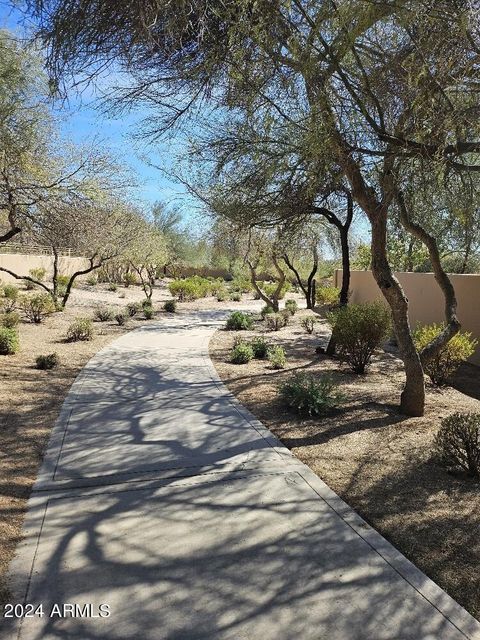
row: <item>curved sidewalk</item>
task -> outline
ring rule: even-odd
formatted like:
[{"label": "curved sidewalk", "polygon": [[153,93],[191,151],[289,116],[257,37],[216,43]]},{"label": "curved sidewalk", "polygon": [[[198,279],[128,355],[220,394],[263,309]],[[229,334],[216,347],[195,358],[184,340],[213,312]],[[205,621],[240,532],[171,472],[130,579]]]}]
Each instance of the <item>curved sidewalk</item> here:
[{"label": "curved sidewalk", "polygon": [[[219,639],[286,640],[480,640],[480,624],[391,546],[273,437],[221,384],[208,357],[208,340],[224,316],[215,312],[199,312],[149,324],[123,336],[94,356],[75,381],[62,409],[29,504],[25,540],[11,569],[15,601],[43,605],[43,616],[25,617],[20,625],[4,626],[4,638],[99,640],[215,640]],[[56,615],[64,603],[80,606],[67,609],[63,618]],[[110,617],[100,617],[100,604],[109,605]]]}]

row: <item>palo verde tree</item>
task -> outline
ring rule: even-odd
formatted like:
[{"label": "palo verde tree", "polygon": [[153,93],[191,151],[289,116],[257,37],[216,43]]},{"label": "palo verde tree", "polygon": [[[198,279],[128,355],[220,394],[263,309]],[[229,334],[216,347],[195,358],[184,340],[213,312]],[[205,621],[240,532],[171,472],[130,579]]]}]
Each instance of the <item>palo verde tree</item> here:
[{"label": "palo verde tree", "polygon": [[[480,149],[480,137],[477,102],[479,34],[471,4],[449,0],[406,0],[402,2],[355,0],[337,3],[330,0],[187,0],[177,3],[159,0],[137,2],[88,0],[31,0],[30,4],[49,49],[50,67],[56,78],[64,72],[91,71],[99,61],[110,60],[134,75],[134,84],[117,93],[122,105],[141,101],[166,107],[150,122],[152,134],[157,134],[183,117],[197,101],[206,99],[224,109],[246,108],[280,116],[306,134],[313,157],[346,180],[353,197],[371,224],[372,272],[390,308],[407,378],[400,405],[407,415],[423,415],[425,394],[423,365],[429,362],[459,329],[454,289],[442,265],[435,236],[424,228],[408,204],[404,166],[439,174],[476,171],[476,157]],[[435,278],[445,298],[445,329],[419,353],[415,347],[408,319],[408,300],[393,273],[387,255],[387,226],[393,210],[397,208],[401,225],[427,247]]]}]

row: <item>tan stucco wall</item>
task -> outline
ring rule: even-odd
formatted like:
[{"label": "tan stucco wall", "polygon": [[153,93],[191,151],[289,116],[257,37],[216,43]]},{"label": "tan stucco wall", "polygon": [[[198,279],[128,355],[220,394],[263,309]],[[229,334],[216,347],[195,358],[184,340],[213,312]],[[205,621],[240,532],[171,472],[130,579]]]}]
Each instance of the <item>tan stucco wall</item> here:
[{"label": "tan stucco wall", "polygon": [[[402,286],[409,301],[409,314],[411,325],[437,323],[444,321],[444,298],[432,273],[417,273],[397,272],[395,274]],[[454,287],[458,303],[458,316],[464,330],[469,331],[480,343],[480,275],[475,274],[461,275],[453,273],[450,277]],[[350,289],[351,295],[350,300],[356,303],[383,299],[381,292],[370,271],[352,271]],[[476,364],[480,364],[480,349],[478,346],[476,352],[470,361]],[[341,271],[335,271],[335,283],[341,283]]]},{"label": "tan stucco wall", "polygon": [[[53,256],[43,255],[17,254],[0,254],[0,266],[8,269],[21,276],[29,275],[30,270],[36,268],[45,268],[47,272],[46,280],[50,278],[53,272]],[[59,273],[65,275],[70,275],[79,269],[83,269],[88,266],[88,262],[85,258],[77,257],[59,257]],[[7,273],[0,271],[0,280],[3,282],[12,282],[16,280]]]}]

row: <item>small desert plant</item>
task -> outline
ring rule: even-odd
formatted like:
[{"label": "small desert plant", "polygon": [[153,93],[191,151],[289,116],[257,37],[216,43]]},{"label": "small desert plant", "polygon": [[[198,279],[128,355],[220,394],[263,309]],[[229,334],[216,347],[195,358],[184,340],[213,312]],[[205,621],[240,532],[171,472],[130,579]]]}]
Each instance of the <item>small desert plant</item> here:
[{"label": "small desert plant", "polygon": [[480,413],[455,413],[442,420],[441,426],[435,439],[435,446],[442,459],[447,466],[461,469],[473,476],[480,478]]},{"label": "small desert plant", "polygon": [[287,314],[277,313],[269,314],[265,316],[265,321],[267,329],[274,331],[278,331],[282,328],[285,327],[288,321],[288,311]]},{"label": "small desert plant", "polygon": [[44,294],[39,294],[31,296],[24,296],[21,300],[21,306],[27,318],[32,322],[37,324],[41,323],[46,316],[55,312],[55,305],[50,295],[46,293]]},{"label": "small desert plant", "polygon": [[241,301],[242,297],[241,293],[236,291],[235,291],[230,294],[230,300],[238,302]]},{"label": "small desert plant", "polygon": [[309,415],[325,415],[329,413],[334,409],[342,402],[343,396],[338,390],[338,385],[329,375],[323,375],[317,376],[313,374],[299,372],[294,374],[279,387],[280,395],[285,403],[291,408],[300,413],[306,413]]},{"label": "small desert plant", "polygon": [[[475,351],[478,342],[472,338],[471,333],[463,332],[459,332],[451,338],[449,342],[445,345],[433,359],[424,365],[424,371],[430,378],[433,384],[438,385],[442,385],[446,383],[447,379],[455,373],[462,362],[468,359]],[[418,328],[414,333],[414,339],[416,348],[420,351],[439,335],[445,327],[442,325],[433,324]]]},{"label": "small desert plant", "polygon": [[143,310],[144,318],[147,320],[149,320],[153,318],[154,316],[154,310],[152,305],[143,305]]},{"label": "small desert plant", "polygon": [[20,321],[20,316],[18,313],[11,311],[12,312],[0,314],[0,326],[12,329],[16,328]]},{"label": "small desert plant", "polygon": [[301,325],[308,334],[312,334],[314,330],[315,320],[316,319],[312,316],[307,316],[303,318],[302,317],[300,325],[301,323]]},{"label": "small desert plant", "polygon": [[128,315],[124,312],[117,312],[114,317],[119,326],[123,326],[126,322],[128,318]]},{"label": "small desert plant", "polygon": [[17,331],[14,328],[0,327],[0,355],[10,355],[14,354],[18,351],[19,347],[19,340]]},{"label": "small desert plant", "polygon": [[91,319],[87,318],[77,318],[74,322],[70,324],[67,330],[67,341],[71,342],[80,341],[88,341],[92,339],[93,335],[93,325]]},{"label": "small desert plant", "polygon": [[44,268],[33,268],[29,270],[29,274],[31,277],[39,282],[43,282],[45,278],[46,274],[46,269]]},{"label": "small desert plant", "polygon": [[243,293],[247,293],[251,291],[253,287],[251,282],[249,278],[245,276],[237,276],[231,281],[230,285],[231,291],[236,292]]},{"label": "small desert plant", "polygon": [[2,301],[1,299],[2,306],[5,312],[11,312],[16,308],[19,297],[19,289],[14,285],[5,284],[2,289]]},{"label": "small desert plant", "polygon": [[96,275],[92,274],[88,276],[86,280],[86,284],[89,286],[94,286],[97,284],[98,280]]},{"label": "small desert plant", "polygon": [[124,286],[128,288],[129,286],[134,285],[136,284],[137,280],[135,274],[131,272],[128,272],[124,274],[123,278],[123,282]]},{"label": "small desert plant", "polygon": [[57,367],[59,364],[59,357],[57,353],[53,353],[46,355],[39,355],[36,359],[36,368],[42,370],[50,370]]},{"label": "small desert plant", "polygon": [[133,302],[128,304],[127,305],[127,312],[130,317],[134,317],[138,312],[140,308],[140,304]]},{"label": "small desert plant", "polygon": [[290,313],[293,317],[298,309],[298,305],[296,301],[291,299],[290,299],[285,302],[285,310],[286,310]]},{"label": "small desert plant", "polygon": [[241,342],[233,347],[231,354],[231,362],[235,364],[245,364],[252,360],[254,356],[253,348],[247,343]]},{"label": "small desert plant", "polygon": [[218,288],[216,293],[217,301],[219,302],[223,302],[227,299],[228,295],[228,290],[224,287],[222,288]]},{"label": "small desert plant", "polygon": [[166,312],[171,313],[175,313],[176,311],[176,302],[173,298],[172,300],[168,300],[164,303],[163,307]]},{"label": "small desert plant", "polygon": [[114,313],[110,308],[103,306],[99,306],[95,308],[93,316],[96,321],[102,322],[106,322],[112,320]]},{"label": "small desert plant", "polygon": [[226,325],[226,330],[248,330],[252,328],[253,322],[253,318],[249,315],[240,311],[236,311],[231,314],[227,320]]},{"label": "small desert plant", "polygon": [[265,359],[268,357],[268,353],[270,348],[269,342],[262,337],[256,337],[250,342],[253,352],[255,359]]},{"label": "small desert plant", "polygon": [[286,364],[286,356],[284,348],[280,346],[271,346],[268,350],[268,359],[270,364],[273,369],[284,369]]},{"label": "small desert plant", "polygon": [[58,285],[61,287],[66,287],[68,284],[70,280],[70,276],[68,275],[64,275],[60,274],[59,276],[58,274],[56,280]]},{"label": "small desert plant", "polygon": [[340,289],[336,287],[332,286],[322,286],[317,288],[316,293],[316,300],[317,304],[329,306],[333,306],[339,302]]},{"label": "small desert plant", "polygon": [[260,314],[263,320],[264,319],[267,315],[275,313],[275,312],[272,306],[270,305],[265,305],[262,309],[260,313]]},{"label": "small desert plant", "polygon": [[116,283],[110,282],[107,287],[108,291],[115,292],[118,290],[118,287]]},{"label": "small desert plant", "polygon": [[152,307],[153,305],[152,300],[149,298],[147,298],[143,300],[141,304],[143,310],[144,309],[148,307]]},{"label": "small desert plant", "polygon": [[329,314],[328,318],[333,327],[333,336],[337,345],[340,356],[347,361],[354,372],[361,374],[370,363],[373,353],[389,335],[391,324],[391,315],[386,306],[379,302],[359,304],[351,304],[340,308]]}]

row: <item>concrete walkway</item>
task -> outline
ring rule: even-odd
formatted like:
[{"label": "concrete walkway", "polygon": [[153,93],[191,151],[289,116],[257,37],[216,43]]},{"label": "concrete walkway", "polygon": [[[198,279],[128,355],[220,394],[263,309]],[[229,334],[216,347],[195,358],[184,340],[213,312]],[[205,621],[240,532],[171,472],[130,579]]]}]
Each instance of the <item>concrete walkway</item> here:
[{"label": "concrete walkway", "polygon": [[[208,357],[208,339],[221,322],[221,316],[211,311],[154,322],[125,335],[95,356],[76,379],[62,410],[30,503],[26,526],[27,537],[11,570],[16,601],[43,605],[43,615],[24,618],[21,624],[4,627],[4,638],[91,640],[174,640],[200,639],[305,640],[480,639],[480,625],[364,522],[234,400],[218,380]],[[60,617],[53,605],[79,604],[91,617]],[[98,617],[100,604],[109,604],[110,617]]]}]

